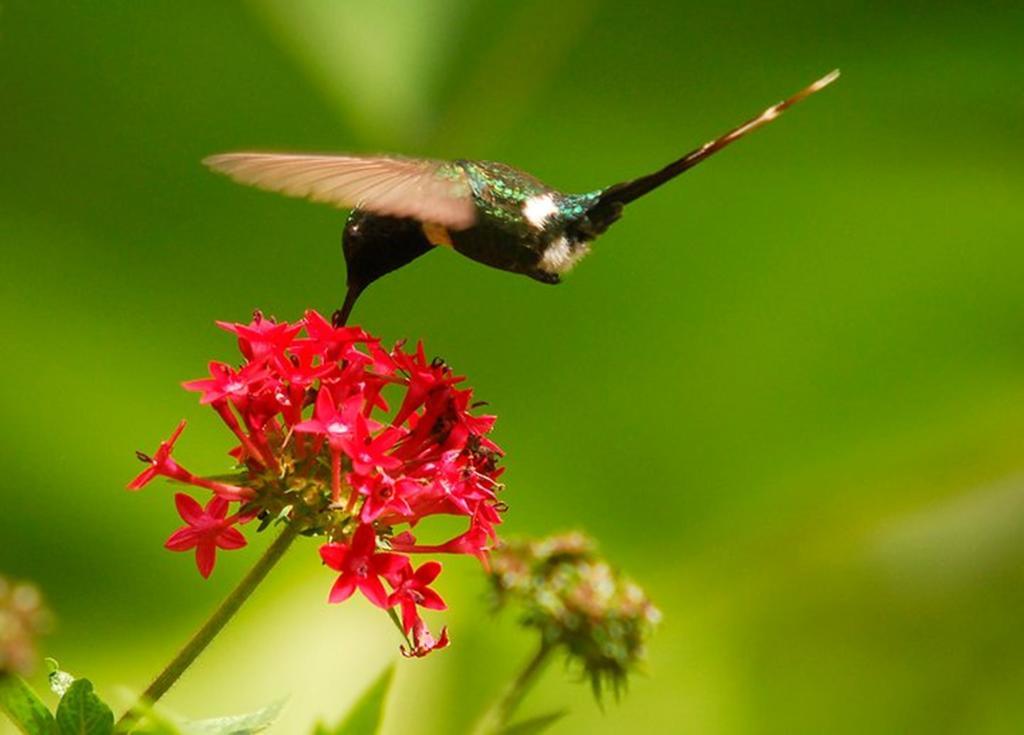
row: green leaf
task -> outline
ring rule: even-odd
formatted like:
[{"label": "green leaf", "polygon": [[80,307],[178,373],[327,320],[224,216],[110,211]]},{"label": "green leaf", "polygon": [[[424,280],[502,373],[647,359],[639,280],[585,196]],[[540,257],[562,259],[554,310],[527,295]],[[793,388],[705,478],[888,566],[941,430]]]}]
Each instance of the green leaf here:
[{"label": "green leaf", "polygon": [[252,713],[189,721],[182,721],[170,716],[158,708],[142,704],[137,705],[142,720],[131,730],[136,735],[249,735],[263,731],[275,721],[286,702],[281,700]]},{"label": "green leaf", "polygon": [[322,723],[317,725],[314,735],[374,735],[378,732],[383,716],[383,711],[387,695],[394,673],[394,665],[388,666],[358,700],[342,722],[332,730]]},{"label": "green leaf", "polygon": [[186,722],[181,725],[182,732],[188,735],[249,735],[260,732],[268,728],[279,715],[285,704],[285,700],[280,700],[250,714],[229,716]]},{"label": "green leaf", "polygon": [[544,731],[561,719],[567,714],[567,710],[561,710],[555,712],[542,715],[510,725],[501,730],[499,735],[535,735]]},{"label": "green leaf", "polygon": [[93,691],[93,684],[88,679],[77,679],[68,689],[59,704],[56,714],[57,732],[61,735],[112,735],[114,721],[112,711]]},{"label": "green leaf", "polygon": [[29,685],[17,675],[0,675],[0,707],[20,730],[27,735],[54,735],[56,728],[54,717]]}]

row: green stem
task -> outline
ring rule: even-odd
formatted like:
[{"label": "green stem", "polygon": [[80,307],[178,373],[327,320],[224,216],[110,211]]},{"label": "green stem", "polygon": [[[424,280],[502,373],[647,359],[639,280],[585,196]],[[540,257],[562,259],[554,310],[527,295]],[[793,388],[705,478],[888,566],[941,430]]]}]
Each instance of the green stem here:
[{"label": "green stem", "polygon": [[269,572],[282,557],[298,534],[300,526],[293,522],[283,530],[234,589],[193,636],[159,674],[141,696],[140,701],[123,715],[115,727],[116,732],[128,732],[137,722],[140,716],[139,706],[143,703],[150,706],[164,695],[235,614]]},{"label": "green stem", "polygon": [[494,701],[478,722],[473,731],[473,735],[496,735],[508,726],[516,710],[525,696],[536,683],[550,659],[550,655],[554,648],[552,644],[542,642],[538,650],[522,669],[498,699]]},{"label": "green stem", "polygon": [[412,649],[413,645],[406,632],[403,624],[394,608],[388,608],[387,612],[390,618],[402,636],[407,646]]}]

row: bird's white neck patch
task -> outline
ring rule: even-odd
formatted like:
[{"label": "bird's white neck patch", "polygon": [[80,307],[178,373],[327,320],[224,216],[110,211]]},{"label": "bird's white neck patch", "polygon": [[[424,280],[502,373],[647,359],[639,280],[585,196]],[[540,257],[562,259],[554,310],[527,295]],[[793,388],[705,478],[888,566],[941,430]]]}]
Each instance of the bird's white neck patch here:
[{"label": "bird's white neck patch", "polygon": [[539,265],[543,270],[560,275],[567,273],[584,257],[589,253],[590,249],[586,242],[571,243],[564,235],[550,242],[542,255]]},{"label": "bird's white neck patch", "polygon": [[524,217],[531,225],[538,229],[542,229],[549,218],[558,212],[558,207],[552,194],[548,193],[532,197],[523,204],[522,211]]}]

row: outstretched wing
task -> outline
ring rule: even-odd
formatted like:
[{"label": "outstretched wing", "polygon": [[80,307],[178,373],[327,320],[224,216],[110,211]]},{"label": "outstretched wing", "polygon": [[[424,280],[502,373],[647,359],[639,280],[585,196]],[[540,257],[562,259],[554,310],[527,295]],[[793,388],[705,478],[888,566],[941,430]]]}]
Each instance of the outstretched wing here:
[{"label": "outstretched wing", "polygon": [[239,182],[292,196],[303,197],[345,208],[359,208],[379,214],[400,217],[407,217],[457,230],[465,229],[475,224],[476,212],[468,182],[462,169],[454,163],[393,157],[369,157],[337,155],[250,153],[230,153],[210,156],[203,163]]}]

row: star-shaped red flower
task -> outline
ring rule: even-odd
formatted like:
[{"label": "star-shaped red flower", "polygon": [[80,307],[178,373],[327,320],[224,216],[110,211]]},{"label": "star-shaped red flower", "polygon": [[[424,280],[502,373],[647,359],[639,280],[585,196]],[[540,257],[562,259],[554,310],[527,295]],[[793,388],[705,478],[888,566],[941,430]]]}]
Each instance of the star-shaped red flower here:
[{"label": "star-shaped red flower", "polygon": [[[335,504],[339,503],[341,490],[341,455],[344,449],[346,440],[353,434],[363,403],[362,398],[357,394],[348,399],[338,406],[328,387],[322,385],[317,395],[313,418],[294,425],[294,431],[300,433],[309,433],[326,437],[331,454],[332,480],[332,499]],[[354,504],[356,496],[354,492],[348,505]]]},{"label": "star-shaped red flower", "polygon": [[187,551],[195,548],[197,568],[204,579],[209,577],[215,565],[217,549],[231,550],[245,547],[248,541],[233,525],[243,519],[239,515],[227,516],[229,502],[215,495],[204,508],[190,496],[180,493],[175,495],[175,501],[178,511],[186,525],[173,533],[164,544],[167,549],[175,551]]},{"label": "star-shaped red flower", "polygon": [[137,451],[137,457],[149,465],[126,486],[130,490],[139,490],[159,476],[211,490],[219,496],[228,500],[240,500],[251,496],[251,490],[197,476],[178,464],[171,456],[175,444],[185,427],[186,423],[183,419],[176,428],[169,439],[161,443],[158,449],[152,457]]},{"label": "star-shaped red flower", "polygon": [[190,474],[184,470],[172,459],[171,455],[175,444],[186,426],[186,421],[182,420],[168,439],[160,444],[154,455],[150,457],[141,453],[137,453],[138,458],[150,464],[147,468],[137,475],[126,487],[131,490],[140,490],[157,476],[166,476],[188,482]]},{"label": "star-shaped red flower", "polygon": [[218,403],[228,399],[240,408],[244,408],[254,387],[267,378],[270,372],[260,363],[251,363],[236,371],[226,364],[214,361],[209,363],[210,378],[187,381],[182,384],[186,390],[201,392],[203,394],[199,402],[203,405]]},{"label": "star-shaped red flower", "polygon": [[290,324],[286,322],[277,323],[273,319],[265,318],[258,312],[254,314],[253,321],[248,325],[220,321],[216,322],[218,326],[237,335],[239,348],[243,355],[251,361],[262,361],[289,346],[302,328],[303,323]]},{"label": "star-shaped red flower", "polygon": [[429,585],[441,573],[442,565],[434,560],[423,564],[414,572],[410,565],[401,569],[395,580],[397,584],[388,601],[391,606],[397,604],[401,605],[403,627],[407,634],[414,630],[417,623],[421,622],[417,606],[435,610],[443,610],[447,608],[443,600]]},{"label": "star-shaped red flower", "polygon": [[341,573],[330,592],[329,602],[338,603],[348,599],[357,588],[375,605],[385,609],[389,607],[388,596],[379,577],[395,578],[409,562],[406,557],[388,553],[376,553],[376,533],[370,524],[362,524],[356,531],[350,544],[338,543],[328,543],[320,547],[321,558],[327,566]]}]

